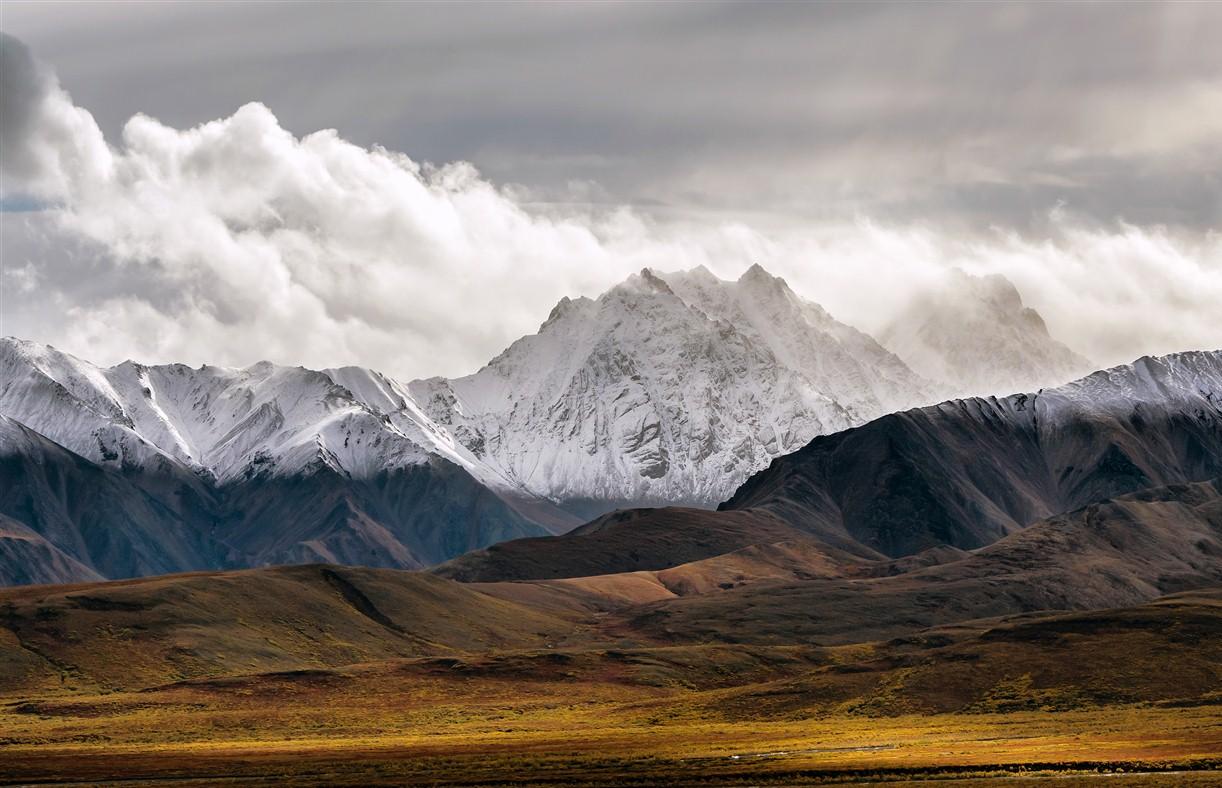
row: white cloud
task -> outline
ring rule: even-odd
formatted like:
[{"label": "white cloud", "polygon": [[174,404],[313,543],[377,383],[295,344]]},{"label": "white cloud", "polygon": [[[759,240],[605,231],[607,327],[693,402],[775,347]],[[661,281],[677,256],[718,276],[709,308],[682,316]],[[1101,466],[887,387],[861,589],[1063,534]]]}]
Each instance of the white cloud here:
[{"label": "white cloud", "polygon": [[23,43],[0,32],[0,134],[5,142],[0,148],[0,174],[4,179],[0,188],[0,196],[7,196],[12,182],[17,182],[27,194],[38,198],[53,199],[64,195],[77,184],[105,178],[110,166],[110,155],[102,135],[89,112],[75,106],[50,72],[34,60]]},{"label": "white cloud", "polygon": [[1054,209],[1045,237],[1036,241],[1012,231],[997,231],[989,237],[959,237],[927,227],[887,228],[868,221],[790,234],[773,243],[760,259],[787,278],[802,292],[867,331],[878,331],[899,310],[914,290],[936,285],[940,272],[955,266],[974,274],[1001,273],[1015,283],[1026,303],[1041,312],[1052,334],[1100,365],[1123,364],[1139,356],[1185,350],[1222,348],[1222,234],[1210,232],[1197,236],[1123,224],[1087,228]]},{"label": "white cloud", "polygon": [[[247,104],[230,117],[187,130],[175,130],[142,115],[126,123],[119,149],[107,148],[92,118],[50,83],[31,124],[25,188],[59,205],[51,211],[60,230],[89,241],[118,267],[136,267],[162,290],[169,284],[178,297],[155,306],[136,291],[67,306],[57,341],[72,349],[108,360],[130,355],[243,363],[265,357],[317,365],[361,362],[403,373],[457,373],[472,369],[501,348],[506,336],[539,321],[558,297],[572,290],[594,291],[638,268],[684,261],[692,251],[652,239],[642,219],[615,210],[602,216],[551,218],[527,213],[509,193],[484,180],[469,163],[423,166],[396,152],[356,147],[329,130],[295,139],[262,104]],[[47,288],[57,287],[55,272],[47,270],[41,280]]]},{"label": "white cloud", "polygon": [[[118,146],[108,147],[92,117],[47,76],[20,136],[6,129],[8,182],[56,204],[26,226],[6,220],[4,248],[9,284],[23,283],[23,307],[11,308],[5,330],[49,342],[102,363],[127,359],[245,364],[264,358],[316,367],[359,362],[403,377],[469,372],[543,319],[561,295],[595,294],[643,265],[675,270],[702,263],[731,277],[758,260],[843,318],[872,330],[886,321],[912,289],[926,283],[947,266],[1006,273],[1066,343],[1102,363],[1120,362],[1140,354],[1222,344],[1222,243],[1214,233],[1192,239],[1149,228],[1080,229],[1058,208],[1045,241],[1002,232],[982,240],[927,227],[886,227],[870,222],[761,229],[735,222],[660,222],[628,209],[535,208],[461,162],[434,168],[389,150],[361,148],[327,129],[297,139],[260,103],[247,104],[229,117],[180,131],[140,114],[127,122]],[[55,228],[47,241],[24,246],[8,236],[34,225],[39,233]],[[56,243],[75,250],[61,260]]]}]

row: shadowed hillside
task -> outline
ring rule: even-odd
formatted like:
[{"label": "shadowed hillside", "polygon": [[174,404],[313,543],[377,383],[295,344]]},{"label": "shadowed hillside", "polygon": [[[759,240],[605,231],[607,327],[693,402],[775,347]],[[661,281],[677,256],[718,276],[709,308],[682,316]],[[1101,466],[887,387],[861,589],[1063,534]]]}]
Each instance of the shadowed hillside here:
[{"label": "shadowed hillside", "polygon": [[888,564],[880,577],[825,579],[754,585],[721,593],[675,599],[637,610],[632,628],[658,636],[678,639],[723,638],[745,642],[802,642],[840,643],[887,638],[957,621],[1041,610],[1070,609],[1081,610],[1139,604],[1166,593],[1222,584],[1222,481],[1214,481],[1142,491],[1032,525],[992,545],[953,561],[892,575]]},{"label": "shadowed hillside", "polygon": [[[466,582],[562,578],[661,569],[726,553],[753,544],[810,539],[806,535],[767,512],[739,512],[719,515],[702,509],[667,508],[626,510],[605,515],[562,536],[509,541],[461,557],[433,569],[439,575]],[[870,551],[857,547],[860,554],[870,556]]]},{"label": "shadowed hillside", "polygon": [[1145,487],[1209,479],[1222,473],[1222,352],[1144,358],[1132,365],[1099,372],[1058,389],[1003,398],[959,400],[885,416],[859,428],[817,438],[800,451],[780,459],[745,483],[721,508],[727,510],[765,508],[796,526],[830,539],[847,535],[890,556],[906,555],[940,543],[968,549],[986,545],[1034,521]]},{"label": "shadowed hillside", "polygon": [[574,628],[571,622],[425,574],[395,571],[309,565],[222,573],[200,573],[87,585],[30,587],[0,591],[0,664],[0,692],[99,687],[136,688],[191,678],[274,671],[301,670],[392,658],[506,648],[539,647]]}]

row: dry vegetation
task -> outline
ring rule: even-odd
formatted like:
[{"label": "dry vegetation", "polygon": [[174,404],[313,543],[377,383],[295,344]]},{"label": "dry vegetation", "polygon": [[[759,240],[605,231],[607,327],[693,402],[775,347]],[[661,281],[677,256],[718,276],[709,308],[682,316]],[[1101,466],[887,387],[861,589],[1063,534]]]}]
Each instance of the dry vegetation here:
[{"label": "dry vegetation", "polygon": [[579,605],[497,599],[440,578],[382,570],[297,567],[85,586],[11,589],[0,600],[0,776],[11,782],[93,782],[109,779],[197,784],[690,785],[785,784],[936,778],[958,784],[1107,772],[1110,785],[1209,785],[1222,755],[1222,592],[1182,594],[1131,609],[968,622],[889,641],[824,647],[807,644],[666,643],[629,630],[627,618]]},{"label": "dry vegetation", "polygon": [[708,713],[708,692],[631,686],[605,681],[506,681],[487,677],[454,678],[394,664],[353,668],[338,674],[296,674],[164,689],[146,693],[115,693],[9,704],[2,713],[4,774],[14,780],[172,779],[224,776],[250,782],[489,784],[617,784],[665,782],[672,784],[800,783],[875,777],[977,775],[1033,772],[1198,770],[1218,765],[1222,734],[1216,707],[1129,706],[1061,712],[1026,712],[879,717],[855,712],[781,721],[728,722]]}]

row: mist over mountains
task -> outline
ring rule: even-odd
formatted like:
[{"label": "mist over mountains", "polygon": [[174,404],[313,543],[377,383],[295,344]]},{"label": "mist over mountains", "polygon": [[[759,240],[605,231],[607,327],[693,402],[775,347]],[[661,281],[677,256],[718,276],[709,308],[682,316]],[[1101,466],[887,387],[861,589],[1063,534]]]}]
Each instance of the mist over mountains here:
[{"label": "mist over mountains", "polygon": [[1014,285],[1002,275],[972,276],[959,269],[950,269],[932,286],[916,292],[905,308],[880,332],[880,340],[924,378],[943,382],[939,392],[946,396],[968,396],[989,393],[1001,394],[1027,390],[1045,382],[1064,383],[1093,370],[1093,364],[1050,335],[1041,314],[1026,306]]},{"label": "mist over mountains", "polygon": [[[0,33],[6,76],[3,155],[4,185],[0,203],[6,293],[3,333],[48,343],[106,366],[134,356],[146,361],[245,366],[263,359],[322,368],[357,363],[400,378],[466,374],[534,327],[561,296],[596,296],[641,267],[667,270],[705,265],[721,276],[737,277],[747,261],[757,261],[843,321],[881,338],[912,292],[938,283],[950,268],[1008,277],[1067,347],[1106,367],[1143,355],[1216,347],[1222,342],[1213,315],[1222,294],[1222,244],[1215,233],[1153,222],[1132,225],[1133,212],[1087,218],[1075,211],[1085,204],[1057,193],[1085,173],[1055,178],[1028,192],[1023,176],[1009,185],[1033,201],[1023,214],[972,232],[927,212],[896,218],[885,199],[871,211],[849,200],[847,212],[771,216],[748,198],[730,213],[687,215],[683,205],[606,201],[595,183],[578,183],[560,194],[538,195],[527,185],[481,171],[478,156],[419,157],[413,150],[352,141],[332,126],[296,128],[271,105],[242,98],[211,115],[163,118],[152,109],[100,124],[21,40]],[[1171,189],[1156,199],[1143,189],[1123,188],[1147,208],[1186,202],[1202,217],[1218,202]],[[1176,128],[1213,140],[1195,107]],[[972,188],[999,189],[1003,180],[976,172]],[[1203,190],[1209,169],[1194,163],[1185,170]],[[1148,168],[1128,162],[1117,171],[1123,182]],[[872,175],[850,180],[884,189],[887,178]],[[963,209],[987,209],[997,195],[980,196]],[[716,172],[738,178],[742,168],[716,164]],[[366,114],[345,112],[344,127]],[[652,147],[621,162],[639,162]]]},{"label": "mist over mountains", "polygon": [[[734,495],[737,502],[777,477],[779,467],[803,461],[818,436],[896,435],[892,421],[928,418],[905,410],[992,382],[1026,383],[1030,391],[1063,381],[1085,362],[1056,342],[1007,281],[954,274],[947,297],[919,296],[887,333],[896,353],[794,293],[783,280],[754,265],[736,281],[721,280],[703,268],[669,274],[646,269],[595,299],[563,299],[535,334],[520,339],[473,376],[403,383],[359,366],[317,371],[262,363],[242,369],[137,364],[100,368],[44,345],[10,339],[0,342],[0,404],[6,472],[0,498],[13,565],[9,581],[129,576],[196,569],[321,561],[404,568],[426,567],[508,539],[556,534],[613,509],[674,505],[712,508]],[[938,544],[977,547],[1033,520],[1095,499],[1093,488],[1078,496],[1028,479],[1012,480],[1025,504],[978,504],[912,524],[880,524],[855,506],[891,507],[885,477],[900,472],[906,483],[947,469],[913,454],[921,443],[913,434],[898,457],[874,449],[836,466],[857,485],[833,484],[837,495],[863,494],[862,502],[801,503],[800,528],[886,555],[902,555]],[[995,441],[999,463],[1016,461],[1004,447],[1033,429],[1004,421],[1059,400],[1031,394],[989,405],[947,403],[946,408],[1005,416]],[[1134,476],[1153,481],[1197,480],[1204,471],[1176,454]],[[1089,469],[1118,438],[1108,433],[1095,445],[1065,451]],[[1185,408],[1187,400],[1166,402],[1163,387],[1136,388],[1141,408]],[[987,432],[964,423],[952,431],[974,435],[967,457]],[[924,452],[948,450],[930,426]],[[965,303],[961,332],[948,305]],[[998,494],[996,481],[982,484],[984,501]],[[1111,460],[1127,468],[1135,454],[1123,451]],[[1065,388],[1064,403],[1085,401]],[[774,502],[784,520],[794,507]],[[771,463],[771,471],[739,487]],[[944,502],[949,490],[927,493]]]}]

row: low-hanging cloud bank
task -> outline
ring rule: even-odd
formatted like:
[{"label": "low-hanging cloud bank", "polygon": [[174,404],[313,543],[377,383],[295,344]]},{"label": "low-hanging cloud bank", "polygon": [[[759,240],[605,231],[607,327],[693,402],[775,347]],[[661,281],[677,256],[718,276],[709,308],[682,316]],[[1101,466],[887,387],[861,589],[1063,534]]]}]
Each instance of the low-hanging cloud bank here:
[{"label": "low-hanging cloud bank", "polygon": [[1045,240],[1000,231],[987,237],[958,237],[931,227],[883,227],[864,220],[832,225],[761,230],[735,223],[663,224],[630,209],[534,211],[512,188],[495,186],[465,162],[434,167],[385,149],[356,147],[331,129],[296,138],[263,104],[246,104],[229,117],[180,131],[141,114],[128,120],[117,145],[109,145],[96,124],[14,38],[4,36],[3,196],[35,198],[42,211],[4,214],[4,332],[49,342],[102,363],[128,358],[242,364],[261,359],[318,366],[359,363],[406,377],[471,371],[513,339],[534,329],[561,295],[595,294],[639,267],[680,268],[703,264],[728,277],[755,260],[789,279],[797,289],[863,329],[878,329],[914,288],[930,283],[948,266],[1007,274],[1065,342],[1101,363],[1121,362],[1142,353],[1222,345],[1222,242],[1215,231],[1192,236],[1127,225],[1087,229],[1053,211]]}]

